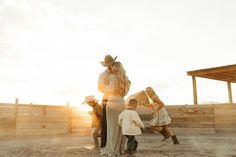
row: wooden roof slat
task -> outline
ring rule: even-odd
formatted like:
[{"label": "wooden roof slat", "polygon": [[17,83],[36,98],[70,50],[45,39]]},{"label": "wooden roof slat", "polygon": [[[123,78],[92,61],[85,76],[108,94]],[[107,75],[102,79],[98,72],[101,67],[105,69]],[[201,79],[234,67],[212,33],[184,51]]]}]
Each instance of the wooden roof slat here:
[{"label": "wooden roof slat", "polygon": [[235,82],[236,84],[236,80],[235,80],[232,78],[221,76],[220,78],[220,76],[208,74],[209,75],[200,75],[197,77],[201,77],[211,79],[223,81],[226,81],[229,82],[227,81],[231,82]]},{"label": "wooden roof slat", "polygon": [[193,75],[197,76],[198,75],[206,74],[211,73],[217,73],[227,71],[236,71],[236,64],[232,65],[230,65],[218,67],[213,68],[201,69],[192,71],[188,71],[187,74],[192,76]]},{"label": "wooden roof slat", "polygon": [[196,70],[192,71],[188,71],[187,74],[188,75],[197,77],[201,77],[210,79],[219,80],[223,81],[232,82],[236,83],[236,64],[232,64],[234,65],[230,65],[218,67],[203,69]]},{"label": "wooden roof slat", "polygon": [[[223,78],[234,79],[236,76],[236,75],[232,75],[228,73],[214,73],[210,74],[207,74],[206,76],[213,76]],[[205,75],[199,75],[201,76],[205,76]]]}]

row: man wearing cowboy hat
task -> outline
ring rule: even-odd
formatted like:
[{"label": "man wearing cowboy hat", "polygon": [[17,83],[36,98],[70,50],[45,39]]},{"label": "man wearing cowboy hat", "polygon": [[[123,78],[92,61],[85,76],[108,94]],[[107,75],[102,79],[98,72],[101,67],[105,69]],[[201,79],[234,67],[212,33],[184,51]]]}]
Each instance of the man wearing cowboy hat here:
[{"label": "man wearing cowboy hat", "polygon": [[85,104],[86,103],[93,108],[93,110],[91,114],[92,115],[91,134],[92,137],[94,142],[94,147],[97,148],[99,147],[99,143],[98,139],[99,135],[99,131],[101,130],[101,122],[102,110],[102,106],[99,104],[98,103],[94,96],[90,95],[91,96],[86,96],[85,99],[82,104]]},{"label": "man wearing cowboy hat", "polygon": [[98,85],[98,90],[104,94],[103,96],[102,103],[103,109],[102,107],[103,112],[102,113],[101,136],[101,148],[105,147],[106,145],[107,135],[107,131],[106,114],[106,105],[108,97],[108,94],[105,89],[107,88],[105,87],[109,85],[109,79],[111,66],[114,64],[117,57],[117,56],[114,58],[110,55],[109,54],[104,57],[104,61],[101,62],[101,63],[105,68],[106,66],[106,70],[102,72],[99,76]]}]

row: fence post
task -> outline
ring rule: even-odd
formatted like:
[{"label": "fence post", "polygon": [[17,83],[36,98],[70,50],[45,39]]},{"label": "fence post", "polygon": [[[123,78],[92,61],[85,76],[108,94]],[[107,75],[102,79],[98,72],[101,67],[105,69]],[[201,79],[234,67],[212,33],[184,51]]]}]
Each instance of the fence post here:
[{"label": "fence post", "polygon": [[67,107],[68,121],[68,135],[70,135],[71,131],[71,116],[72,118],[71,114],[71,110],[69,105],[69,101],[67,101]]},{"label": "fence post", "polygon": [[18,111],[19,101],[17,97],[15,100],[15,113],[14,117],[15,115],[14,124],[14,129],[15,133],[14,138],[16,138],[16,133],[17,135],[16,131],[17,133],[17,119]]}]

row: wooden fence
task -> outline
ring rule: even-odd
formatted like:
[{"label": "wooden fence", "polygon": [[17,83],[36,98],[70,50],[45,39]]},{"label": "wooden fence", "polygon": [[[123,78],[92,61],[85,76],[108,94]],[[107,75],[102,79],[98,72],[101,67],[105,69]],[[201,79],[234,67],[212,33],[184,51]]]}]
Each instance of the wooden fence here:
[{"label": "wooden fence", "polygon": [[0,104],[0,139],[12,139],[20,137],[26,137],[49,136],[54,136],[75,134],[84,135],[88,135],[90,132],[90,128],[91,116],[85,113],[78,112],[76,108],[71,108],[66,106],[44,105],[21,104],[15,103],[17,104]]},{"label": "wooden fence", "polygon": [[[78,134],[79,135],[86,135],[90,134],[90,130],[91,116],[85,113],[79,111],[75,108],[64,106],[58,106],[23,104],[18,104],[17,100],[15,104],[9,104],[5,103],[0,105],[0,139],[13,139],[19,137],[51,136]],[[172,120],[171,127],[192,128],[212,128],[216,129],[229,128],[236,128],[236,104],[231,105],[225,104],[221,104],[217,105],[200,105],[196,106],[192,105],[187,105],[165,106]],[[139,106],[136,111],[140,114],[142,120],[146,123],[152,118],[152,111],[146,108]]]}]

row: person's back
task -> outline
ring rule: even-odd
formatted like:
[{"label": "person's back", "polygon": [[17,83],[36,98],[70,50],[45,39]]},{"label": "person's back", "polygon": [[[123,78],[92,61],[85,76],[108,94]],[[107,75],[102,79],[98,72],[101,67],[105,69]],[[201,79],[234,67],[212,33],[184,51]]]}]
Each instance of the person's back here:
[{"label": "person's back", "polygon": [[131,154],[137,149],[138,143],[135,138],[135,135],[137,135],[141,134],[141,129],[139,128],[144,128],[144,125],[141,120],[138,114],[135,110],[137,106],[137,100],[135,99],[130,99],[128,104],[128,108],[122,112],[120,114],[118,119],[118,123],[122,128],[122,134],[125,135],[128,140],[127,143],[127,151],[130,155]]},{"label": "person's back", "polygon": [[144,126],[137,112],[133,110],[129,109],[124,110],[120,115],[119,118],[119,124],[122,128],[122,134],[127,135],[137,135],[141,134],[141,130],[140,127],[144,127]]},{"label": "person's back", "polygon": [[87,104],[94,109],[92,110],[94,111],[90,112],[90,113],[92,117],[91,130],[91,135],[93,139],[95,148],[98,148],[99,146],[98,138],[99,136],[99,132],[101,128],[101,124],[100,124],[102,113],[102,106],[99,104],[98,103],[94,96],[90,95],[91,96],[86,96],[84,102],[82,104],[88,103]]},{"label": "person's back", "polygon": [[94,128],[94,127],[99,128],[101,127],[101,123],[102,111],[102,106],[100,104],[96,103],[95,102],[94,106],[91,106],[93,109],[91,116],[92,114],[92,120],[91,127]]}]

